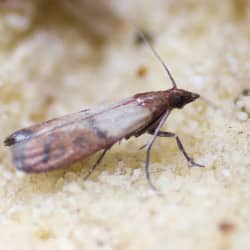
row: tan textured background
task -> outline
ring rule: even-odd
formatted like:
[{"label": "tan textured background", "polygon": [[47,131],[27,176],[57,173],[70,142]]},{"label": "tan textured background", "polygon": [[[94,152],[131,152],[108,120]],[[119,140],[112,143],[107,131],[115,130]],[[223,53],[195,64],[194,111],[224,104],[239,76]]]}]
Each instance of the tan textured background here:
[{"label": "tan textured background", "polygon": [[[120,250],[127,249],[244,250],[250,249],[250,159],[249,154],[250,148],[249,97],[245,96],[234,102],[244,88],[250,88],[250,28],[250,7],[248,1],[194,1],[190,0],[180,1],[106,1],[75,1],[73,5],[67,1],[10,1],[1,2],[0,15],[0,134],[1,141],[10,133],[17,129],[40,121],[126,97],[138,92],[170,88],[170,82],[159,64],[147,47],[135,44],[135,33],[134,24],[151,34],[155,47],[169,66],[180,87],[200,93],[221,107],[216,111],[199,100],[180,111],[173,113],[165,126],[166,130],[178,132],[189,153],[198,161],[206,165],[206,169],[188,168],[173,139],[158,139],[152,150],[151,171],[153,182],[162,191],[158,194],[150,190],[144,175],[145,152],[137,149],[151,138],[147,134],[137,139],[133,138],[114,147],[90,179],[84,183],[82,179],[87,170],[96,159],[97,154],[66,169],[38,175],[30,175],[17,172],[11,162],[9,150],[1,145],[0,158],[0,243],[6,249],[115,249]],[[138,68],[147,66],[148,72],[145,76],[138,76]]]}]

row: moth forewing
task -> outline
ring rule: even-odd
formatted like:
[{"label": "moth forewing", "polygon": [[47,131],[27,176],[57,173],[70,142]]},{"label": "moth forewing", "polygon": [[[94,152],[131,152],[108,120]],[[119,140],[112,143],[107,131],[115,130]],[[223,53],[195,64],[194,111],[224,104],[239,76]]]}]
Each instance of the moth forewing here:
[{"label": "moth forewing", "polygon": [[16,132],[6,139],[5,144],[11,146],[12,150],[12,156],[14,163],[18,169],[28,172],[41,172],[65,166],[88,156],[101,149],[109,148],[114,143],[144,126],[151,121],[152,117],[151,112],[146,108],[138,104],[135,98],[130,98],[118,103],[102,107],[93,108],[86,111],[64,116],[60,118],[55,119],[20,130]]}]

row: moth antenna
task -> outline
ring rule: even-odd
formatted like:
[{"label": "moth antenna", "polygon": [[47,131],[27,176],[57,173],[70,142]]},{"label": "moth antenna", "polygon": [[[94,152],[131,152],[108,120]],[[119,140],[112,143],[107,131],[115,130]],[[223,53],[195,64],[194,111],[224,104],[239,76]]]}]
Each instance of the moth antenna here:
[{"label": "moth antenna", "polygon": [[164,68],[168,75],[172,83],[173,87],[173,88],[177,88],[177,85],[175,81],[170,72],[170,71],[167,66],[164,62],[163,60],[151,44],[143,32],[144,31],[138,30],[139,35],[141,36],[143,40],[149,47],[153,53],[160,62]]}]

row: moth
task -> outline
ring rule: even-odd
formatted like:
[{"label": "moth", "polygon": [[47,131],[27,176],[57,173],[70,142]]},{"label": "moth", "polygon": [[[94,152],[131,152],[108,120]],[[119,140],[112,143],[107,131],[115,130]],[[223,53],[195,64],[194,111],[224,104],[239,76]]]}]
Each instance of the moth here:
[{"label": "moth", "polygon": [[67,115],[25,128],[15,132],[5,139],[4,144],[11,148],[13,162],[17,169],[27,172],[43,172],[63,167],[80,160],[84,159],[98,151],[103,150],[96,162],[91,168],[85,178],[88,178],[102,160],[109,149],[117,142],[123,139],[128,139],[133,136],[138,137],[145,133],[151,134],[152,136],[148,143],[144,146],[146,153],[145,171],[147,180],[152,189],[156,189],[151,180],[149,169],[150,154],[152,146],[157,137],[171,137],[175,139],[180,150],[190,165],[193,166],[203,167],[203,165],[196,163],[188,154],[184,148],[182,142],[176,134],[171,132],[160,131],[173,109],[182,109],[185,105],[194,101],[199,97],[199,94],[182,89],[177,88],[177,85],[168,68],[151,44],[146,40],[152,51],[159,60],[170,78],[172,84],[172,88],[165,90],[140,93],[119,102],[83,110],[77,113]]}]

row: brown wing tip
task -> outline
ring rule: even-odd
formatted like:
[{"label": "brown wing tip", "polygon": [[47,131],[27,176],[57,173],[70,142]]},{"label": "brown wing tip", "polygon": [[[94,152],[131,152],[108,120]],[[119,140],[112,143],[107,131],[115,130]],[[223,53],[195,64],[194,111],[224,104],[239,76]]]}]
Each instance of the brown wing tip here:
[{"label": "brown wing tip", "polygon": [[20,130],[16,132],[15,132],[8,137],[4,140],[4,145],[7,146],[11,146],[15,144],[24,140],[26,140],[30,138],[33,132],[31,130],[25,129],[21,129],[23,130]]},{"label": "brown wing tip", "polygon": [[14,144],[15,144],[15,139],[11,136],[10,136],[6,138],[3,143],[4,143],[4,146],[10,146]]}]

